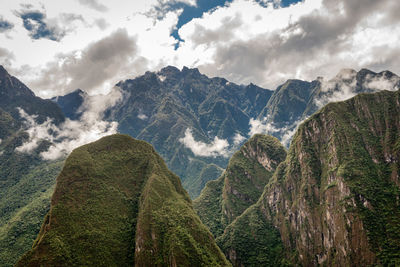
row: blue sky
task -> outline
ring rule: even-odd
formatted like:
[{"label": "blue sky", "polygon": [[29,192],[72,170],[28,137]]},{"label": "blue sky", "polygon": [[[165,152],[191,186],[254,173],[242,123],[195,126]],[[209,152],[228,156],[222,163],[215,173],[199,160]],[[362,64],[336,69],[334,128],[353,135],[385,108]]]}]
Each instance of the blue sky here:
[{"label": "blue sky", "polygon": [[65,1],[43,0],[2,0],[0,11],[0,62],[9,72],[22,80],[40,96],[47,97],[64,94],[80,88],[92,94],[106,93],[120,80],[137,76],[147,71],[156,71],[167,65],[195,67],[208,76],[219,76],[240,84],[254,83],[265,88],[274,89],[286,80],[292,78],[312,80],[319,76],[333,78],[342,68],[368,68],[375,71],[389,70],[400,74],[399,60],[400,50],[398,43],[400,39],[400,1],[386,0],[308,0],[300,1],[228,0],[148,0],[144,1],[108,0],[73,0]]},{"label": "blue sky", "polygon": [[[178,31],[182,26],[190,21],[194,18],[200,18],[204,13],[209,12],[216,9],[216,8],[221,7],[233,1],[231,0],[226,1],[224,0],[198,0],[196,6],[193,6],[186,3],[172,3],[170,7],[171,10],[176,9],[183,9],[183,11],[179,17],[178,22],[175,29],[171,33],[174,38],[179,41],[182,41],[178,33]],[[280,2],[280,6],[285,7],[289,6],[291,4],[296,3],[302,0],[284,0]],[[179,44],[178,41],[175,47],[176,49]],[[263,3],[260,1],[260,6]]]}]

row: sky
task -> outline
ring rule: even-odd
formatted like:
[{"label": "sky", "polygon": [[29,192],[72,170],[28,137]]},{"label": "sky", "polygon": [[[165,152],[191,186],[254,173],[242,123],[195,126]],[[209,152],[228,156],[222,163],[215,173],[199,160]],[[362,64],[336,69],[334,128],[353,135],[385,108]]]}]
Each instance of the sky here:
[{"label": "sky", "polygon": [[332,78],[343,68],[361,69],[366,68],[376,71],[390,70],[399,74],[400,36],[400,1],[390,0],[308,0],[301,1],[275,0],[148,0],[144,1],[108,0],[43,0],[39,1],[1,0],[0,17],[0,63],[12,74],[24,82],[38,95],[45,98],[66,94],[79,88],[93,95],[108,92],[118,81],[140,75],[147,71],[156,71],[167,65],[195,67],[210,77],[219,76],[240,84],[254,83],[265,88],[274,89],[286,80],[292,78],[312,80],[320,76]]}]

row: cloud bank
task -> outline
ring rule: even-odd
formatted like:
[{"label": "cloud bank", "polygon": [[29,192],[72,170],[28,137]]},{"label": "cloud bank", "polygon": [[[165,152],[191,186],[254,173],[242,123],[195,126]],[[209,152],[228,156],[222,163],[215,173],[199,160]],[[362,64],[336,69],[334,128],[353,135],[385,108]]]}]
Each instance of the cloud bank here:
[{"label": "cloud bank", "polygon": [[93,97],[87,96],[82,107],[84,112],[80,119],[75,121],[68,119],[60,125],[55,125],[49,118],[42,124],[36,123],[36,116],[27,114],[22,108],[19,108],[20,117],[25,120],[26,131],[29,135],[29,140],[16,148],[16,151],[23,153],[30,153],[39,146],[40,142],[46,140],[53,143],[47,151],[41,152],[41,157],[46,160],[53,160],[67,156],[73,149],[88,143],[96,141],[100,138],[117,132],[118,122],[110,122],[102,120],[104,111],[122,99],[122,93],[118,88],[114,88],[109,95],[100,95]]},{"label": "cloud bank", "polygon": [[192,130],[188,128],[185,132],[185,136],[178,140],[183,144],[192,151],[194,155],[198,156],[207,157],[215,157],[220,156],[225,157],[229,157],[230,153],[228,149],[229,148],[229,144],[227,140],[216,137],[214,139],[210,144],[195,140],[192,133]]},{"label": "cloud bank", "polygon": [[126,30],[119,29],[108,36],[98,41],[89,44],[85,49],[71,52],[58,54],[54,61],[47,63],[46,67],[40,73],[40,79],[31,81],[31,85],[35,88],[41,88],[41,95],[50,97],[59,95],[63,95],[73,91],[78,88],[82,88],[90,94],[106,93],[120,77],[121,73],[125,75],[137,66],[139,68],[146,65],[144,60],[137,56],[137,48],[135,38],[129,36]]}]

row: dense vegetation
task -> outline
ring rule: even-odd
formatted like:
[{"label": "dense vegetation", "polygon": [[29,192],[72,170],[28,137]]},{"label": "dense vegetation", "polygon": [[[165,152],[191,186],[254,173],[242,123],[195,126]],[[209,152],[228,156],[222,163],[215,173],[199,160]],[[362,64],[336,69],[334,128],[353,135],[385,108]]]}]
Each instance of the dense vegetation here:
[{"label": "dense vegetation", "polygon": [[[285,162],[279,166],[257,203],[248,209],[224,230],[224,234],[216,240],[234,266],[272,266],[290,263],[308,266],[325,265],[329,266],[334,265],[367,266],[371,265],[396,266],[400,263],[400,203],[399,172],[400,92],[384,92],[372,94],[362,94],[345,102],[333,103],[328,105],[300,126],[293,140]],[[284,256],[286,260],[282,262],[276,255]],[[263,255],[274,255],[268,258]]]},{"label": "dense vegetation", "polygon": [[29,114],[36,115],[36,121],[41,122],[50,117],[56,124],[64,120],[63,114],[58,106],[53,102],[36,97],[26,86],[17,79],[6,72],[4,68],[0,66],[0,166],[0,266],[13,266],[19,257],[30,248],[42,224],[43,216],[47,213],[50,206],[50,199],[54,186],[56,177],[62,166],[62,161],[52,162],[43,161],[38,154],[48,148],[49,142],[43,142],[29,154],[19,152],[14,149],[28,139],[28,134],[23,131],[24,122],[20,117],[17,107],[22,107]]},{"label": "dense vegetation", "polygon": [[133,266],[175,265],[180,266],[225,266],[229,265],[213,239],[211,234],[193,211],[190,198],[181,185],[179,178],[169,171],[161,158],[150,145],[143,141],[135,140],[125,135],[112,135],[74,150],[67,159],[63,169],[57,179],[57,184],[52,198],[50,211],[32,248],[19,262],[16,266]]},{"label": "dense vegetation", "polygon": [[204,223],[208,226],[215,237],[220,236],[224,230],[233,220],[244,212],[248,207],[257,202],[265,186],[268,182],[277,166],[286,156],[286,152],[284,148],[277,139],[271,136],[258,134],[250,138],[230,160],[227,168],[223,175],[215,181],[208,182],[201,194],[194,202],[194,208]]}]

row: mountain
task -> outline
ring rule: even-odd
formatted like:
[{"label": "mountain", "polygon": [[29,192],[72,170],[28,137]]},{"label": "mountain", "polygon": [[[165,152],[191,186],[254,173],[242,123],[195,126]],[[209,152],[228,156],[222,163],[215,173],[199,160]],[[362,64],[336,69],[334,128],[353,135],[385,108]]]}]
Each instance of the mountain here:
[{"label": "mountain", "polygon": [[[348,69],[341,70],[333,79],[327,80],[320,77],[310,82],[292,79],[285,82],[274,91],[261,88],[253,84],[245,86],[232,83],[222,78],[210,78],[202,74],[196,69],[184,68],[180,70],[169,65],[157,72],[148,72],[138,77],[119,82],[116,86],[122,93],[123,97],[122,101],[107,111],[104,119],[118,122],[120,132],[151,143],[165,160],[170,169],[180,176],[184,187],[193,199],[197,197],[207,182],[218,178],[226,167],[231,154],[249,137],[249,133],[266,132],[282,140],[285,146],[289,146],[290,141],[299,123],[307,118],[328,103],[346,99],[362,92],[374,92],[382,89],[395,90],[400,87],[400,78],[389,71],[377,73],[364,69],[358,72]],[[80,106],[74,102],[59,102],[66,115],[78,111]],[[210,151],[206,148],[215,148],[215,138],[226,142],[226,149]],[[266,126],[262,130],[254,131],[251,118]],[[77,91],[66,96],[56,99],[70,99],[81,96],[81,92]],[[200,145],[206,149],[199,150]]]},{"label": "mountain", "polygon": [[194,200],[194,208],[202,220],[209,228],[216,238],[221,235],[226,227],[247,209],[252,204],[256,203],[276,168],[286,157],[286,152],[284,148],[275,137],[264,135],[254,135],[232,157],[225,172],[217,180],[208,182],[199,197]]},{"label": "mountain", "polygon": [[235,135],[239,134],[244,138],[249,132],[249,119],[257,116],[264,107],[273,92],[253,85],[240,86],[221,78],[209,78],[195,69],[184,68],[180,70],[169,65],[158,72],[148,72],[132,80],[122,81],[116,85],[122,90],[124,97],[122,102],[111,109],[106,119],[119,122],[119,132],[150,142],[165,160],[170,169],[180,176],[185,187],[192,197],[196,197],[204,185],[208,180],[217,178],[221,173],[221,169],[226,167],[229,155],[225,154],[207,155],[194,154],[192,150],[181,142],[189,128],[196,141],[211,144],[216,136],[233,144]]},{"label": "mountain", "polygon": [[80,89],[78,89],[68,94],[63,96],[59,96],[51,98],[51,100],[59,105],[62,111],[65,116],[66,117],[72,120],[79,120],[84,110],[82,108],[82,104],[84,103],[84,99],[88,96],[86,92],[85,92]]},{"label": "mountain", "polygon": [[52,198],[50,211],[45,219],[40,232],[31,250],[18,262],[17,266],[176,266],[230,266],[217,246],[211,234],[203,224],[193,210],[190,198],[181,185],[180,178],[170,172],[162,159],[148,143],[136,140],[126,135],[115,134],[75,149],[67,159],[62,171],[57,179],[57,184]]},{"label": "mountain", "polygon": [[399,176],[400,162],[400,91],[383,91],[371,94],[361,94],[346,101],[329,104],[299,126],[291,144],[286,160],[280,164],[257,203],[249,208],[224,230],[223,234],[216,241],[234,266],[269,266],[290,263],[305,266],[376,266],[397,266],[400,262],[400,180]]},{"label": "mountain", "polygon": [[25,85],[15,77],[10,75],[4,68],[4,67],[0,65],[0,106],[2,110],[9,113],[14,119],[20,118],[20,116],[17,107],[23,108],[25,112],[29,114],[35,114],[38,116],[37,121],[40,123],[44,121],[48,118],[52,118],[57,125],[64,120],[64,116],[60,108],[50,100],[45,100],[38,97]]},{"label": "mountain", "polygon": [[25,131],[25,121],[22,117],[18,108],[22,108],[28,115],[34,115],[34,120],[38,123],[44,122],[49,118],[57,124],[64,121],[64,116],[58,105],[48,100],[44,100],[36,96],[32,91],[16,78],[11,75],[0,65],[0,196],[0,266],[12,266],[21,255],[30,247],[40,228],[43,216],[47,213],[50,202],[50,198],[56,177],[62,166],[62,160],[51,162],[43,161],[39,154],[49,148],[50,143],[45,141],[39,143],[37,148],[30,153],[22,153],[16,150],[29,138],[29,134]]},{"label": "mountain", "polygon": [[372,92],[376,92],[384,89],[394,91],[400,89],[400,77],[389,71],[384,71],[377,73],[367,69],[362,69],[358,72],[351,69],[342,69],[335,77],[329,80],[320,77],[313,81],[309,82],[298,80],[289,80],[277,87],[267,104],[257,118],[265,123],[269,123],[274,127],[268,131],[271,134],[286,142],[288,147],[291,136],[285,136],[290,132],[294,132],[299,123],[313,114],[328,103],[345,100],[360,93]]}]

